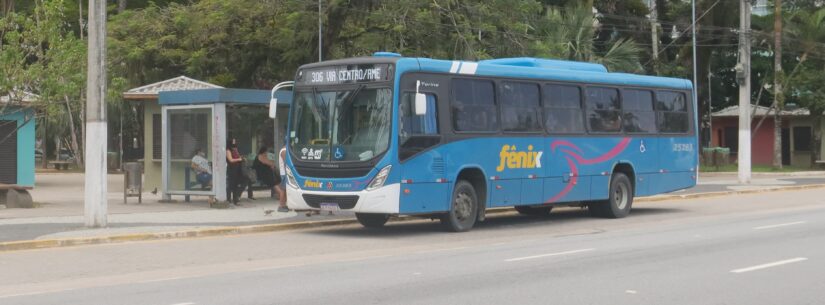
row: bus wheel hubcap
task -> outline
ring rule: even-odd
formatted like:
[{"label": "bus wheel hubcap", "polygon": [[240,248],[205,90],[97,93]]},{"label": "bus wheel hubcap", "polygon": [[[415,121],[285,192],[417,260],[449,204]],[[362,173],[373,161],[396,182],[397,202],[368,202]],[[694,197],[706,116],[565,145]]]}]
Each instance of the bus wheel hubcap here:
[{"label": "bus wheel hubcap", "polygon": [[456,198],[455,202],[454,211],[457,219],[462,220],[468,218],[470,213],[472,203],[470,197],[465,193],[459,193]]},{"label": "bus wheel hubcap", "polygon": [[625,184],[620,183],[614,191],[613,196],[614,201],[619,209],[623,209],[626,207],[627,203],[627,188]]}]

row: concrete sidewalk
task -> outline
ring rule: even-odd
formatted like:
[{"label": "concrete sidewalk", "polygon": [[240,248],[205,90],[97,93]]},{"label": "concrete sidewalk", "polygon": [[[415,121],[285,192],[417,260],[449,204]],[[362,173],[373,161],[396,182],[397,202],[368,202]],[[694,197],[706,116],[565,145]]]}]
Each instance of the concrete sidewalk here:
[{"label": "concrete sidewalk", "polygon": [[[260,191],[255,194],[259,200],[242,199],[242,206],[221,210],[209,208],[205,198],[194,197],[192,202],[184,203],[181,196],[178,203],[157,203],[161,196],[145,192],[142,204],[137,204],[136,198],[129,198],[129,204],[123,204],[122,191],[122,175],[109,175],[109,227],[102,229],[88,229],[83,226],[83,174],[62,173],[38,175],[36,188],[32,192],[33,199],[41,205],[35,209],[0,209],[0,242],[47,239],[82,238],[132,234],[206,230],[231,227],[305,223],[309,221],[338,220],[351,220],[354,215],[349,212],[339,212],[334,215],[314,215],[308,218],[305,214],[292,212],[282,213],[275,211],[278,202],[268,198],[268,191]],[[825,172],[801,172],[795,173],[755,174],[750,185],[739,185],[736,179],[736,173],[709,173],[701,176],[700,183],[695,188],[638,200],[653,200],[709,193],[756,190],[811,185],[825,185]]]}]

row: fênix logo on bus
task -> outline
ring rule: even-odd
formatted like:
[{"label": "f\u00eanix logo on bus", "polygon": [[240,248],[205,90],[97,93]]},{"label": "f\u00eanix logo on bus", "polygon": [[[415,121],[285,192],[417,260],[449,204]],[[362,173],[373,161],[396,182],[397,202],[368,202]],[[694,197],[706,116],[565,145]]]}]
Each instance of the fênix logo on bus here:
[{"label": "f\u00eanix logo on bus", "polygon": [[316,181],[306,180],[304,182],[304,187],[307,188],[321,188],[323,185],[324,184],[320,181]]},{"label": "f\u00eanix logo on bus", "polygon": [[499,173],[505,169],[520,169],[541,168],[541,157],[544,151],[533,151],[533,146],[529,144],[527,151],[518,151],[516,145],[504,145],[500,152],[500,163],[496,169]]}]

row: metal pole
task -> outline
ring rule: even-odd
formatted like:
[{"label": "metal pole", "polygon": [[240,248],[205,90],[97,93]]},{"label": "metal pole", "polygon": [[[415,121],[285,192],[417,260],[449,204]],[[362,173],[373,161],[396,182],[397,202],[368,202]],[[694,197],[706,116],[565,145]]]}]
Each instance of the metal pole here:
[{"label": "metal pole", "polygon": [[750,113],[751,97],[751,81],[750,77],[751,61],[751,44],[750,37],[751,15],[751,6],[749,0],[740,0],[740,24],[739,47],[739,62],[738,69],[740,86],[739,95],[739,123],[738,146],[738,177],[739,183],[744,184],[750,183],[751,175],[751,133],[750,129],[751,125]]},{"label": "metal pole", "polygon": [[[692,51],[693,73],[693,85],[692,96],[693,109],[696,109],[695,121],[698,126],[698,92],[697,85],[698,87],[697,68],[697,58],[696,35],[696,7],[695,0],[692,0],[692,27],[691,25],[692,33]],[[695,182],[698,184],[699,182],[699,167],[697,165]],[[698,140],[697,142],[697,147],[700,147]],[[697,132],[698,132],[699,128],[696,128]],[[701,151],[697,150],[697,154]]]},{"label": "metal pole", "polygon": [[85,161],[84,214],[86,227],[105,227],[107,223],[107,173],[106,168],[107,135],[106,104],[104,100],[106,92],[105,56],[106,20],[106,0],[89,0],[88,46],[87,97],[86,112]]},{"label": "metal pole", "polygon": [[318,61],[321,62],[322,60],[322,4],[322,0],[318,0],[318,53]]},{"label": "metal pole", "polygon": [[658,27],[657,20],[658,16],[657,15],[656,0],[650,0],[650,14],[651,32],[652,52],[652,56],[654,68],[654,72],[658,75],[658,55],[659,51],[658,44],[658,32],[657,34]]}]

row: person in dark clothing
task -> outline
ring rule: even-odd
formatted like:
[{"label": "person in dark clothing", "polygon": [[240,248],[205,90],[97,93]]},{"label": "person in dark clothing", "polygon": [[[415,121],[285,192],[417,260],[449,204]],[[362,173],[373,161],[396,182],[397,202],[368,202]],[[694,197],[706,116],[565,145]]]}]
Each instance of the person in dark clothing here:
[{"label": "person in dark clothing", "polygon": [[285,191],[278,186],[283,182],[280,176],[275,174],[278,172],[276,162],[268,158],[268,151],[267,147],[261,147],[253,163],[253,167],[256,171],[257,177],[260,182],[270,188],[271,192],[271,197],[275,197],[276,192],[280,203],[278,210],[280,212],[288,212],[285,202]]},{"label": "person in dark clothing", "polygon": [[240,196],[244,189],[247,178],[243,177],[242,167],[244,161],[238,150],[236,138],[232,138],[227,143],[226,148],[227,170],[227,200],[236,205],[240,205],[239,202]]}]

